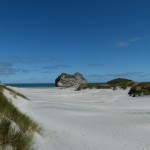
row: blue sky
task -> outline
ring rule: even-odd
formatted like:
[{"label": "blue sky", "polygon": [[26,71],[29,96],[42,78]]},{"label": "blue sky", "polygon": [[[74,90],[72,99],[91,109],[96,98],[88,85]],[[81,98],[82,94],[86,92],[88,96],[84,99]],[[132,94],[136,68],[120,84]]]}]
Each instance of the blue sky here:
[{"label": "blue sky", "polygon": [[128,0],[124,1],[118,0],[50,0],[21,0],[6,0],[0,2],[0,80],[5,83],[46,83],[53,82],[58,75],[63,72],[71,73],[80,72],[86,77],[89,82],[104,82],[114,78],[122,77],[132,79],[136,81],[150,81],[150,72],[149,68],[150,64],[150,12],[150,0]]}]

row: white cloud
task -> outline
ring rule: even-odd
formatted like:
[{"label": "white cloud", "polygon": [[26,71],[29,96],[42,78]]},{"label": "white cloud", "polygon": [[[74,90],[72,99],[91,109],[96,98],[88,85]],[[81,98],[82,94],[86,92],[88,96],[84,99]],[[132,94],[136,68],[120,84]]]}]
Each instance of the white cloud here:
[{"label": "white cloud", "polygon": [[104,65],[105,64],[93,63],[88,65],[90,66],[88,67],[103,67]]},{"label": "white cloud", "polygon": [[14,75],[15,74],[17,70],[13,68],[13,67],[12,63],[6,62],[0,62],[0,75],[6,76],[4,75],[8,76],[9,75]]},{"label": "white cloud", "polygon": [[61,65],[56,65],[46,66],[42,68],[44,69],[48,69],[53,70],[63,68],[71,68],[71,66],[69,65],[59,64]]},{"label": "white cloud", "polygon": [[141,37],[134,37],[128,40],[119,40],[114,42],[115,46],[122,48],[120,47],[125,47],[130,45],[142,39]]},{"label": "white cloud", "polygon": [[115,46],[120,47],[124,47],[130,45],[130,42],[126,41],[117,41],[116,43],[115,41]]},{"label": "white cloud", "polygon": [[130,43],[135,42],[141,40],[141,37],[135,37],[131,39],[130,38]]}]

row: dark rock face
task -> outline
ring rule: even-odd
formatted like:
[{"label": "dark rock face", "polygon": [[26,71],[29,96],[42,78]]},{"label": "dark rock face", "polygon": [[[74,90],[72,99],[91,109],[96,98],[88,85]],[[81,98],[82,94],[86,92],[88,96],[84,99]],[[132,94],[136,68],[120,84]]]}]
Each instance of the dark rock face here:
[{"label": "dark rock face", "polygon": [[55,86],[60,87],[77,87],[81,84],[86,84],[87,82],[87,81],[83,76],[83,75],[79,73],[75,73],[74,75],[70,74],[62,73],[61,75],[56,78],[55,82]]}]

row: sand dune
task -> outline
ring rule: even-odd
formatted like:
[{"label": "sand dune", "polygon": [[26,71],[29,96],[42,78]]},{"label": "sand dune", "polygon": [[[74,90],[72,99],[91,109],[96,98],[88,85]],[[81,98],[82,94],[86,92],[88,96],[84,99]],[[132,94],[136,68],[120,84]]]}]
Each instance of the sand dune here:
[{"label": "sand dune", "polygon": [[[118,90],[114,91],[110,90],[91,90],[75,91],[72,89],[37,89],[17,88],[13,88],[16,90],[26,95],[31,101],[27,101],[20,98],[16,99],[12,98],[15,105],[22,111],[26,113],[39,123],[44,130],[44,138],[37,134],[36,133],[34,138],[35,142],[35,146],[37,150],[150,150],[150,97],[139,97],[133,98],[128,96],[128,90]],[[9,92],[8,94],[5,90],[5,94],[10,97]]]}]

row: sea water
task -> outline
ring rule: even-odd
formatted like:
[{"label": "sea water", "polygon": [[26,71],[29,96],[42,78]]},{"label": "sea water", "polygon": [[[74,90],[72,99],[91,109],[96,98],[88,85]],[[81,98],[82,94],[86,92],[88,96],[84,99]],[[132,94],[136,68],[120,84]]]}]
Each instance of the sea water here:
[{"label": "sea water", "polygon": [[16,87],[29,88],[51,88],[55,87],[55,84],[53,83],[18,83],[16,84],[5,84],[8,86]]}]

